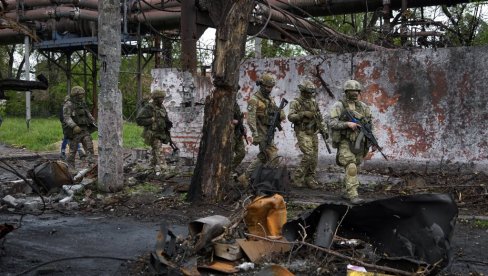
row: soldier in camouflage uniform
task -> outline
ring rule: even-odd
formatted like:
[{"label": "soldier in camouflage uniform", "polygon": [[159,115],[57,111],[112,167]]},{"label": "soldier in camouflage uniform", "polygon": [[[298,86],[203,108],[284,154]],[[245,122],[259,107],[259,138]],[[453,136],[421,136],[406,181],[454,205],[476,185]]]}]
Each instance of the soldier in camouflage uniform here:
[{"label": "soldier in camouflage uniform", "polygon": [[70,149],[69,155],[67,161],[70,166],[74,168],[75,166],[76,149],[79,143],[81,143],[87,154],[87,159],[89,163],[95,162],[94,157],[94,153],[93,142],[90,134],[97,130],[95,120],[89,111],[85,101],[85,90],[79,86],[74,86],[71,90],[70,96],[66,98],[63,107],[63,121],[62,125],[64,134],[70,141],[69,147]]},{"label": "soldier in camouflage uniform", "polygon": [[298,87],[300,92],[300,96],[294,99],[290,104],[288,119],[293,124],[299,148],[303,154],[302,159],[294,174],[293,182],[296,187],[302,187],[306,184],[309,188],[316,189],[320,187],[315,178],[318,159],[318,132],[327,134],[327,128],[325,124],[321,113],[315,100],[316,86],[310,81],[305,79]]},{"label": "soldier in camouflage uniform", "polygon": [[358,167],[369,151],[370,144],[358,128],[358,124],[349,120],[345,112],[345,108],[356,118],[362,123],[372,123],[372,115],[370,109],[365,103],[358,100],[359,94],[361,90],[361,85],[356,80],[349,80],[344,83],[345,98],[335,103],[330,110],[330,118],[329,127],[331,128],[332,146],[337,149],[336,160],[337,164],[345,168],[345,175],[344,180],[345,192],[343,196],[354,203],[359,203],[363,201],[358,197],[357,189],[359,185],[358,176]]},{"label": "soldier in camouflage uniform", "polygon": [[152,155],[151,164],[156,173],[168,172],[169,168],[164,157],[161,157],[161,147],[163,143],[167,145],[170,141],[170,130],[173,124],[169,119],[166,109],[162,104],[167,92],[160,90],[154,90],[151,95],[152,100],[144,105],[138,112],[136,118],[137,124],[144,127],[142,135],[146,144],[151,146],[151,153]]},{"label": "soldier in camouflage uniform", "polygon": [[240,165],[245,156],[245,147],[243,139],[247,139],[246,134],[246,130],[243,124],[243,114],[240,109],[240,108],[236,101],[234,108],[233,120],[232,122],[235,127],[234,131],[232,147],[233,157],[231,167],[231,172],[235,172],[236,168]]},{"label": "soldier in camouflage uniform", "polygon": [[[276,83],[275,79],[270,73],[265,73],[257,83],[260,87],[259,91],[255,93],[248,102],[248,124],[252,134],[252,143],[259,146],[259,152],[256,159],[250,164],[245,173],[238,178],[240,183],[247,184],[251,175],[258,166],[273,160],[277,157],[278,150],[275,144],[272,141],[269,145],[265,145],[267,132],[270,126],[270,120],[278,109],[277,105],[270,96],[272,90]],[[287,119],[283,110],[280,113],[280,117],[281,121]]]}]

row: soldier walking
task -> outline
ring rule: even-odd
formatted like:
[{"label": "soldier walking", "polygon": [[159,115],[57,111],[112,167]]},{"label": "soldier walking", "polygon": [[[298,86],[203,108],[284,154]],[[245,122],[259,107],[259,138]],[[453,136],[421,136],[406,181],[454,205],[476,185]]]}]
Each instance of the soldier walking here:
[{"label": "soldier walking", "polygon": [[[357,190],[359,185],[358,174],[359,166],[368,153],[371,145],[364,135],[359,131],[358,122],[364,124],[368,123],[372,125],[372,115],[369,106],[365,103],[359,100],[359,95],[361,91],[361,84],[355,80],[347,80],[344,84],[345,97],[334,104],[330,110],[330,119],[329,126],[331,129],[332,147],[337,148],[336,163],[345,168],[345,176],[343,181],[345,190],[343,197],[349,200],[353,203],[361,203],[362,199],[359,198]],[[354,122],[350,120],[350,116],[346,115],[348,111],[358,121]]]},{"label": "soldier walking", "polygon": [[169,118],[166,110],[162,103],[166,96],[166,92],[162,90],[154,90],[151,95],[152,100],[141,108],[137,114],[136,119],[137,124],[144,127],[142,135],[146,144],[151,146],[151,164],[156,174],[164,173],[167,174],[171,172],[167,164],[165,158],[161,154],[161,148],[162,144],[169,144],[171,140],[170,131],[173,125]]},{"label": "soldier walking", "polygon": [[293,178],[293,182],[296,187],[308,186],[309,188],[316,189],[320,188],[316,178],[316,170],[318,159],[318,140],[317,133],[323,133],[327,138],[327,129],[317,103],[315,100],[316,88],[310,80],[306,80],[297,86],[301,94],[291,102],[289,111],[288,120],[292,122],[299,147],[303,155],[300,164],[296,169]]},{"label": "soldier walking", "polygon": [[71,90],[70,96],[66,98],[63,107],[63,121],[62,125],[64,134],[69,140],[69,145],[70,151],[67,160],[68,164],[73,168],[75,167],[75,161],[78,144],[81,143],[87,154],[86,158],[90,164],[95,163],[93,142],[90,134],[97,130],[96,121],[89,111],[85,101],[85,90],[79,86],[74,86]]},{"label": "soldier walking", "polygon": [[[256,159],[252,162],[243,174],[239,178],[239,183],[248,184],[250,178],[257,167],[273,160],[277,157],[278,149],[272,140],[269,144],[265,144],[267,132],[272,122],[271,118],[273,118],[275,114],[279,110],[275,102],[270,96],[272,90],[276,83],[274,76],[269,73],[265,73],[258,81],[257,83],[260,88],[251,98],[248,103],[248,124],[252,134],[252,143],[259,146],[259,152]],[[281,121],[287,119],[282,109],[279,116]]]}]

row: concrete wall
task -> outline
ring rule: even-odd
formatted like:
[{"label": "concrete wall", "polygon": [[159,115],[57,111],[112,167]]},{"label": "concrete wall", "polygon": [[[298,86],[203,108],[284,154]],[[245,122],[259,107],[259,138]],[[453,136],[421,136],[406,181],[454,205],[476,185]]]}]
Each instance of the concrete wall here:
[{"label": "concrete wall", "polygon": [[[454,162],[470,164],[478,169],[488,167],[488,110],[487,105],[488,47],[472,47],[429,50],[395,50],[380,52],[367,52],[355,54],[312,56],[290,59],[264,59],[247,61],[241,66],[240,81],[241,90],[238,99],[242,110],[246,111],[247,101],[256,89],[255,81],[265,70],[274,73],[277,78],[277,84],[272,93],[277,103],[284,97],[289,101],[298,95],[297,85],[304,78],[312,79],[319,87],[317,98],[324,116],[333,103],[342,96],[342,83],[352,77],[360,82],[364,88],[360,99],[371,105],[378,141],[384,148],[384,153],[392,160],[390,164],[405,162]],[[153,70],[154,81],[153,86],[167,87],[170,91],[170,96],[166,102],[176,125],[175,132],[176,140],[184,143],[187,156],[196,156],[200,129],[202,123],[203,109],[199,104],[203,104],[204,98],[210,91],[211,85],[208,79],[202,77],[192,80],[190,75],[186,77],[181,73],[166,69]],[[299,152],[290,122],[285,122],[283,132],[277,134],[276,141],[281,154],[292,164],[298,161]],[[321,160],[333,160],[334,156],[327,153],[322,141],[320,151]],[[185,91],[191,91],[195,96],[189,107],[182,107],[182,102],[188,102],[189,95],[185,101]],[[319,77],[328,85],[335,98],[331,98],[321,84]],[[247,158],[253,158],[258,150],[253,146],[249,146]],[[380,161],[382,157],[377,153],[372,160]]]}]

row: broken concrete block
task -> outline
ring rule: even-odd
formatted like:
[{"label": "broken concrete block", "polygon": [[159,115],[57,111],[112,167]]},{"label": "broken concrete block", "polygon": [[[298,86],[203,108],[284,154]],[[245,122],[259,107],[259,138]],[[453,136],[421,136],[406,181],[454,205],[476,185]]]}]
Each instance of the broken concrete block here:
[{"label": "broken concrete block", "polygon": [[15,208],[16,207],[19,205],[15,202],[17,200],[13,197],[14,196],[8,195],[6,196],[1,200],[5,203],[10,206]]},{"label": "broken concrete block", "polygon": [[24,209],[31,211],[35,211],[40,209],[42,204],[41,202],[34,200],[27,200],[24,204]]}]

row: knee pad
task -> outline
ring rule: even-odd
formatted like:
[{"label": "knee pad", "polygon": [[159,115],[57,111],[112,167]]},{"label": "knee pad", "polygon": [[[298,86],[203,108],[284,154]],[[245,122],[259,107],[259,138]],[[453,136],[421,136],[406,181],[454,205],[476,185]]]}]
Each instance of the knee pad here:
[{"label": "knee pad", "polygon": [[357,167],[355,163],[349,163],[346,167],[346,174],[350,176],[352,176],[352,177],[357,175]]}]

